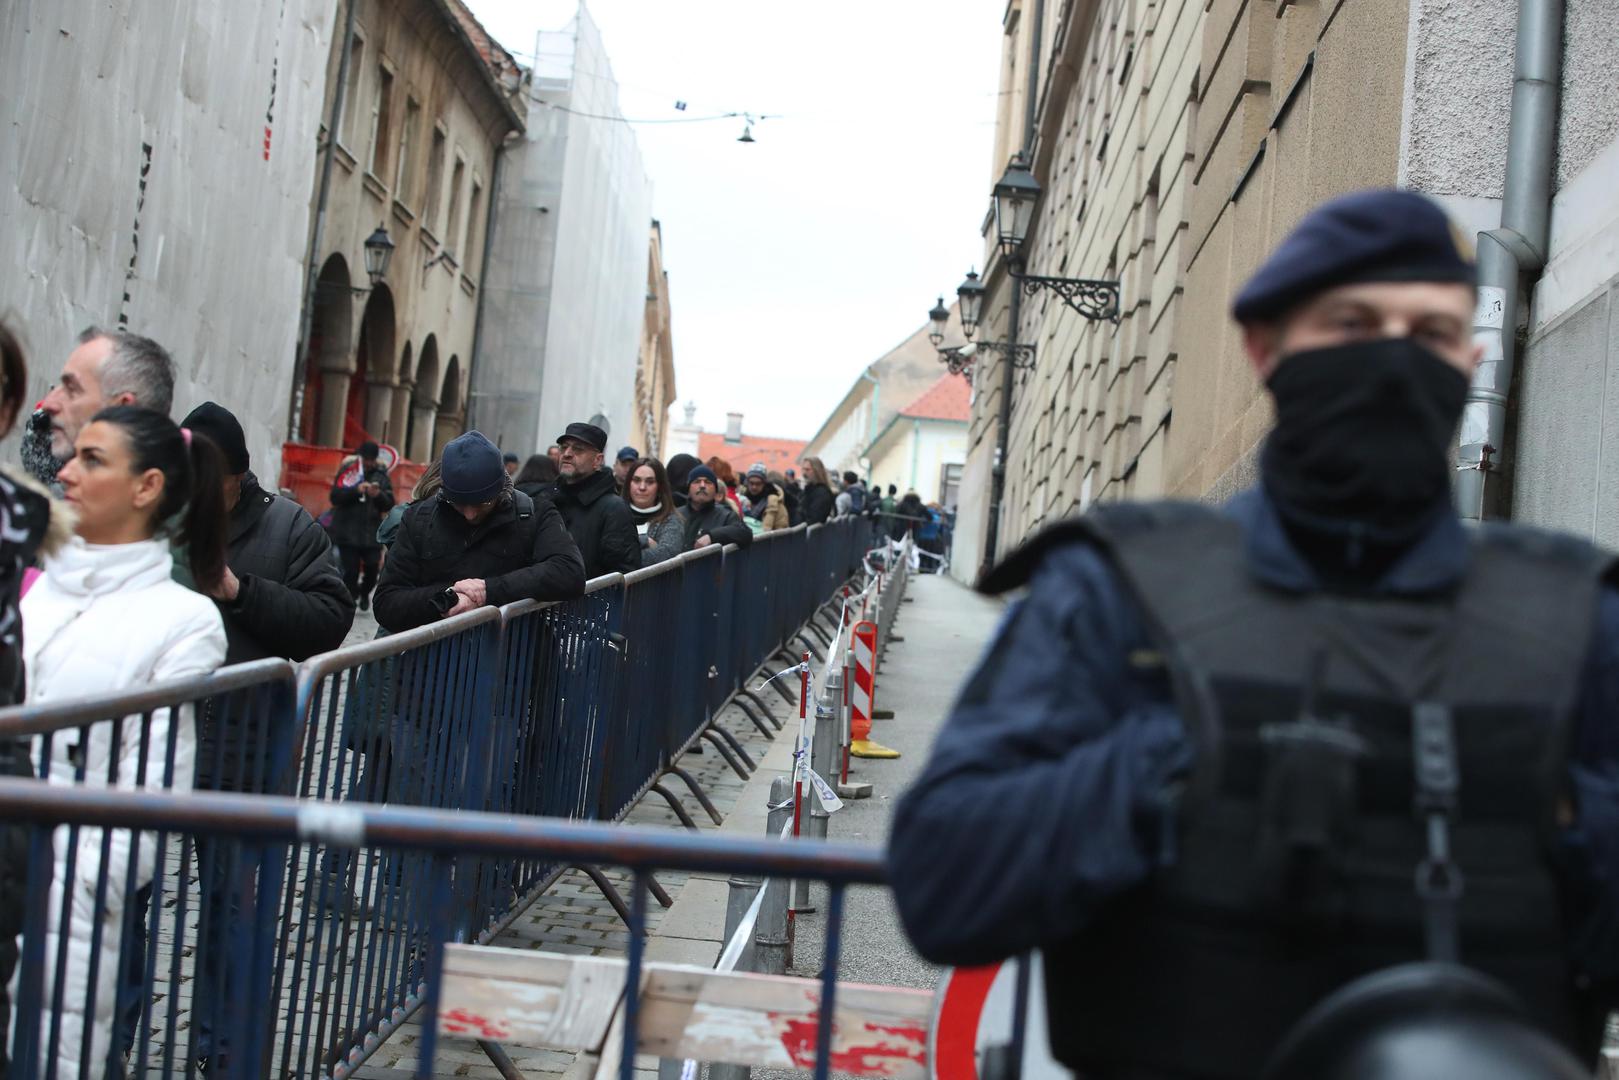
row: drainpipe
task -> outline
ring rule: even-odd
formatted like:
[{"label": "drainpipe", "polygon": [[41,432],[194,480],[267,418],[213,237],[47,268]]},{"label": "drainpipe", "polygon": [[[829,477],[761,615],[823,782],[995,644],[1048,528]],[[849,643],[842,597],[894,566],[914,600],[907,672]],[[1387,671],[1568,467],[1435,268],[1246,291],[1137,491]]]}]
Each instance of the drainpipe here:
[{"label": "drainpipe", "polygon": [[876,426],[878,421],[881,384],[880,380],[871,375],[868,367],[860,372],[862,378],[872,383],[874,387],[872,394],[871,404],[865,443],[869,447],[876,436]]},{"label": "drainpipe", "polygon": [[475,411],[477,396],[470,393],[472,382],[471,374],[479,369],[492,252],[498,215],[500,189],[506,153],[516,138],[522,138],[521,132],[509,132],[496,147],[491,172],[490,196],[486,217],[471,354],[465,424],[467,430],[476,430]]},{"label": "drainpipe", "polygon": [[1501,488],[1505,481],[1506,412],[1516,357],[1517,315],[1523,278],[1537,275],[1547,262],[1553,162],[1556,144],[1564,7],[1564,0],[1519,0],[1514,79],[1509,126],[1509,139],[1500,227],[1478,234],[1479,306],[1475,317],[1474,340],[1485,348],[1470,390],[1459,435],[1456,496],[1459,516],[1472,521],[1499,516],[1507,501]]},{"label": "drainpipe", "polygon": [[[1002,385],[995,457],[992,467],[991,499],[980,576],[992,566],[996,559],[1005,486],[1015,369],[1010,357],[1001,357]],[[1025,111],[1025,130],[1022,152],[1033,168],[1036,131],[1041,42],[1043,37],[1044,0],[1035,0]],[[1021,322],[1022,293],[1017,281],[1008,275],[1012,290],[1008,315],[1008,341],[1018,342]]]},{"label": "drainpipe", "polygon": [[918,482],[919,459],[922,437],[922,424],[920,419],[913,419],[913,431],[911,453],[910,490],[920,490]]},{"label": "drainpipe", "polygon": [[343,113],[358,0],[349,0],[342,45],[321,169],[315,216],[306,257],[307,273],[298,333],[293,376],[293,389],[287,427],[288,440],[296,440],[304,405],[307,376],[307,344],[312,325],[314,301],[320,267],[317,261],[322,244],[339,129]]}]

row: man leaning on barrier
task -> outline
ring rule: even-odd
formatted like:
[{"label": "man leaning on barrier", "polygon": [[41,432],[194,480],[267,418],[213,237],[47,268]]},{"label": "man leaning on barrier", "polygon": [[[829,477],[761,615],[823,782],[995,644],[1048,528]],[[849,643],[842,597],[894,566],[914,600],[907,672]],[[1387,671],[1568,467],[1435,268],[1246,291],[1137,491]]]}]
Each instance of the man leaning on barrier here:
[{"label": "man leaning on barrier", "polygon": [[515,489],[504,469],[500,451],[482,434],[473,430],[449,442],[442,455],[440,492],[407,508],[377,588],[375,606],[378,623],[392,632],[404,631],[489,604],[499,606],[525,599],[562,600],[582,596],[585,584],[584,563],[555,506],[545,499],[535,500]]},{"label": "man leaning on barrier", "polygon": [[[1437,205],[1411,192],[1377,191],[1344,196],[1312,211],[1240,292],[1234,308],[1248,358],[1274,400],[1277,421],[1260,458],[1260,485],[1223,507],[1162,502],[1105,506],[1045,530],[985,577],[992,594],[1027,586],[955,707],[923,774],[897,807],[890,848],[896,905],[919,951],[932,961],[972,965],[1042,948],[1053,1051],[1086,1078],[1254,1077],[1299,1019],[1331,995],[1269,1077],[1339,1076],[1301,1062],[1365,1060],[1369,1044],[1391,1052],[1367,1077],[1452,1077],[1481,1014],[1458,1007],[1491,999],[1487,1028],[1508,1045],[1491,1076],[1565,1076],[1576,1054],[1588,1071],[1619,982],[1619,606],[1611,559],[1580,539],[1501,524],[1467,530],[1450,504],[1451,447],[1481,350],[1472,340],[1476,275],[1470,249]],[[1380,1018],[1423,1029],[1396,1048]],[[1425,1071],[1407,1072],[1400,1049],[1428,1048]],[[1461,960],[1518,997],[1487,993]],[[1553,1055],[1564,1067],[1505,1065]]]},{"label": "man leaning on barrier", "polygon": [[687,504],[678,511],[683,524],[683,550],[701,549],[712,544],[734,544],[745,547],[751,544],[752,532],[725,500],[718,499],[718,480],[712,469],[705,465],[699,465],[690,472],[687,482]]}]

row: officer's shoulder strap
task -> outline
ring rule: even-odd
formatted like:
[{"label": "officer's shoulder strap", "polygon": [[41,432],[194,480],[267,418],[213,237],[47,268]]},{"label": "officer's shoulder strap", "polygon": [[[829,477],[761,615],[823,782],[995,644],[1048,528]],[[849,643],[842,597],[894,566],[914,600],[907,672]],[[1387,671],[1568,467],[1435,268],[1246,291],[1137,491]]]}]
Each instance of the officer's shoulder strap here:
[{"label": "officer's shoulder strap", "polygon": [[1215,546],[1227,546],[1234,541],[1240,548],[1240,529],[1236,522],[1215,508],[1201,503],[1171,500],[1100,504],[1083,514],[1061,520],[1037,533],[984,575],[977,588],[987,594],[999,594],[1025,585],[1052,551],[1078,543],[1096,547],[1117,566],[1128,552],[1131,562],[1145,560],[1171,567],[1189,565],[1186,552],[1200,550],[1187,544],[1201,542]]}]

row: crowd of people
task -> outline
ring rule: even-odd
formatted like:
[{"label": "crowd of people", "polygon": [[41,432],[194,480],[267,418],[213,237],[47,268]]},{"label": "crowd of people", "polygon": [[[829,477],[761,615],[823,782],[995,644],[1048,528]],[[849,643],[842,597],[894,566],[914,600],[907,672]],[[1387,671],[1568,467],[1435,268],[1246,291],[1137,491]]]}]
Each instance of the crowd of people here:
[{"label": "crowd of people", "polygon": [[[577,598],[593,576],[635,571],[714,544],[749,545],[756,534],[851,514],[890,515],[895,536],[923,532],[933,521],[917,499],[877,498],[850,472],[837,491],[819,458],[778,474],[756,463],[739,478],[728,461],[676,454],[666,463],[624,446],[607,462],[607,432],[589,423],[571,423],[548,450],[523,460],[472,430],[449,442],[407,496],[394,490],[382,448],[367,439],[344,462],[330,486],[330,513],[318,520],[294,499],[259,483],[240,421],[224,404],[202,401],[175,423],[175,362],[159,342],[131,332],[92,327],[79,336],[53,387],[24,424],[21,470],[0,466],[0,706],[124,692],[162,681],[206,675],[223,665],[271,657],[300,661],[343,645],[358,613],[373,609],[380,634],[399,633],[487,605]],[[90,991],[66,994],[58,1019],[57,1066],[77,1073],[81,1051],[91,1071],[132,1040],[140,1011],[146,913],[158,856],[152,841],[120,832],[104,847],[100,830],[82,829],[71,853],[65,829],[56,838],[47,956],[65,955],[67,966],[48,965],[47,978]],[[89,742],[0,739],[0,773],[130,788],[240,788],[242,779],[209,769],[227,738],[211,709],[188,704],[90,728]],[[14,982],[28,870],[25,828],[0,824],[0,990]],[[22,414],[28,369],[18,339],[0,325],[0,437]],[[214,1043],[215,1017],[204,1007],[195,1018],[196,1054],[216,1063],[229,1049]],[[202,904],[217,913],[232,902],[224,876],[204,872]],[[135,890],[110,889],[100,908],[80,910],[75,898],[94,894],[102,874]],[[221,975],[206,958],[197,973],[204,999]],[[8,995],[0,991],[0,1031],[10,1031]],[[6,1040],[0,1042],[0,1076],[6,1071]]]}]

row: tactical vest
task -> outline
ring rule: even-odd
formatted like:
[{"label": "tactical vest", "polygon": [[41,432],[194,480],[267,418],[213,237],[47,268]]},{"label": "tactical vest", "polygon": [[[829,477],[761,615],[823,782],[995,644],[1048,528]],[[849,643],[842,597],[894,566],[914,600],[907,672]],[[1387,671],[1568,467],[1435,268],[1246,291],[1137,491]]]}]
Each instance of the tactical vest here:
[{"label": "tactical vest", "polygon": [[[1078,937],[1048,950],[1045,964],[1054,1053],[1086,1078],[1179,1076],[1253,1078],[1290,1027],[1327,994],[1363,973],[1424,956],[1425,901],[1418,896],[1419,867],[1431,855],[1428,831],[1417,813],[1413,716],[1438,714],[1451,728],[1458,783],[1447,836],[1459,890],[1452,911],[1461,961],[1499,979],[1523,998],[1537,1022],[1567,1046],[1587,1055],[1597,1037],[1582,1021],[1565,952],[1557,884],[1547,860],[1562,792],[1565,751],[1607,560],[1585,543],[1529,530],[1491,527],[1470,531],[1470,567],[1455,589],[1421,598],[1291,593],[1255,581],[1245,559],[1245,536],[1239,523],[1204,506],[1154,504],[1105,508],[1067,526],[1106,552],[1162,653],[1132,656],[1140,678],[1165,680],[1195,749],[1195,766],[1179,795],[1176,859],[1149,884],[1109,903]],[[1300,751],[1298,732],[1315,733]]]}]

